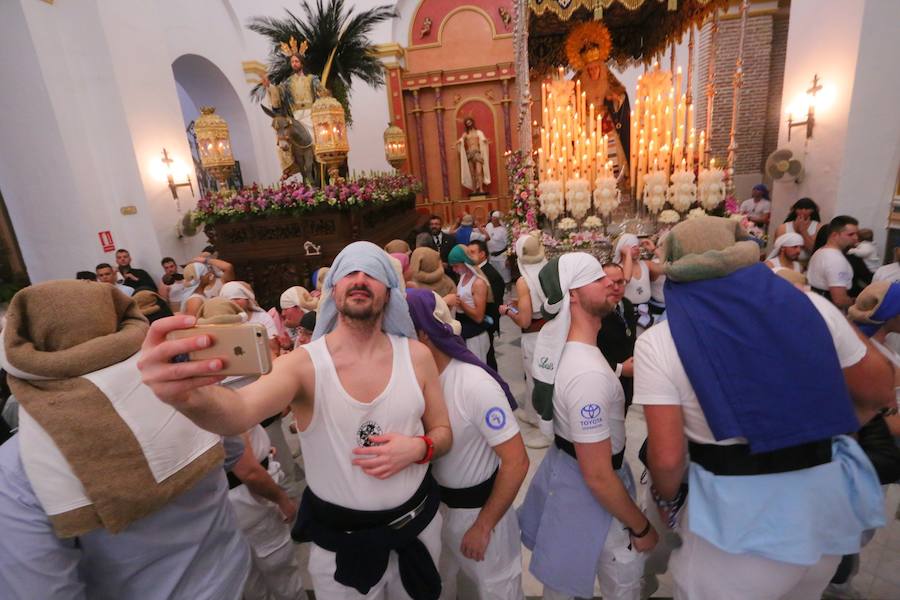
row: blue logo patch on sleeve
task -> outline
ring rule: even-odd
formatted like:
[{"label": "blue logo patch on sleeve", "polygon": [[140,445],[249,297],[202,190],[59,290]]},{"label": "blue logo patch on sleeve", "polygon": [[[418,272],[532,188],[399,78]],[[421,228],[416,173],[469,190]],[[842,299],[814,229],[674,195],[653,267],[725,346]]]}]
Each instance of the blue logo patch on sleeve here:
[{"label": "blue logo patch on sleeve", "polygon": [[485,421],[488,427],[494,430],[500,430],[506,425],[506,414],[500,407],[493,407],[486,412],[485,417]]},{"label": "blue logo patch on sleeve", "polygon": [[580,424],[583,429],[593,429],[598,427],[602,424],[601,413],[601,408],[598,404],[592,403],[584,406],[579,410],[582,417]]}]

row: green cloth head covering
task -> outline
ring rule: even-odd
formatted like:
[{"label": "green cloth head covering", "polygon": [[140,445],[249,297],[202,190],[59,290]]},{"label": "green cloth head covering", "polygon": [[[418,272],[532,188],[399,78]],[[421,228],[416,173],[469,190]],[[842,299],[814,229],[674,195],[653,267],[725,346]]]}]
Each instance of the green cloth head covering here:
[{"label": "green cloth head covering", "polygon": [[452,248],[448,256],[448,264],[464,264],[473,265],[474,263],[467,253],[465,246],[458,244]]}]

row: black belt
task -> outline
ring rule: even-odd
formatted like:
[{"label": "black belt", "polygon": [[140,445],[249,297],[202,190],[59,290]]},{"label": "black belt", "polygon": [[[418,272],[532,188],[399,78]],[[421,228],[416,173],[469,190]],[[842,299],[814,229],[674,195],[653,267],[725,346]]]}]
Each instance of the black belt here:
[{"label": "black belt", "polygon": [[832,458],[832,439],[817,441],[763,453],[751,454],[749,444],[726,445],[702,444],[692,442],[688,443],[690,459],[712,473],[725,476],[746,476],[781,473],[806,469],[830,462]]},{"label": "black belt", "polygon": [[491,476],[486,480],[478,484],[467,488],[451,488],[439,486],[441,498],[442,502],[451,508],[480,508],[484,506],[491,494],[498,471],[496,469]]},{"label": "black belt", "polygon": [[811,286],[811,290],[817,294],[824,297],[830,301],[831,299],[831,295],[829,290],[826,290],[819,288]]},{"label": "black belt", "polygon": [[[228,481],[229,490],[237,487],[244,484],[231,470],[226,473]],[[268,470],[269,460],[268,456],[262,460],[260,464],[266,471]]]},{"label": "black belt", "polygon": [[[554,435],[554,442],[557,448],[558,448],[577,460],[574,444],[570,441],[558,435]],[[618,470],[622,467],[624,459],[624,448],[622,451],[611,456],[613,470]]]},{"label": "black belt", "polygon": [[494,257],[499,256],[507,251],[507,249],[505,246],[504,248],[496,252],[491,252],[491,256]]}]

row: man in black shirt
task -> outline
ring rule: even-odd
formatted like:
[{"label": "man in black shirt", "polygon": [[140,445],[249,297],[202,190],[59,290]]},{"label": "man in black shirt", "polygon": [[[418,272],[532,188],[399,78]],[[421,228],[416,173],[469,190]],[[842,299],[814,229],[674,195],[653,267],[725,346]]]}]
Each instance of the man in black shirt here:
[{"label": "man in black shirt", "polygon": [[625,284],[624,273],[620,264],[608,263],[602,267],[611,285],[607,298],[613,309],[602,321],[597,337],[597,345],[620,380],[625,395],[626,409],[631,405],[633,391],[633,358],[636,336],[637,316],[632,303],[624,296]]},{"label": "man in black shirt", "polygon": [[118,270],[123,278],[123,284],[136,290],[141,289],[148,289],[157,292],[158,290],[157,286],[150,274],[144,270],[131,267],[131,259],[129,251],[125,249],[118,249],[116,252],[116,262],[118,266]]},{"label": "man in black shirt", "polygon": [[492,292],[493,301],[486,304],[486,315],[492,318],[493,322],[488,329],[490,344],[487,357],[485,362],[496,371],[497,366],[494,348],[494,336],[499,334],[500,316],[499,307],[503,302],[503,297],[505,289],[505,283],[501,275],[490,263],[486,242],[482,240],[472,240],[467,247],[468,254],[473,261],[482,271],[487,278]]}]

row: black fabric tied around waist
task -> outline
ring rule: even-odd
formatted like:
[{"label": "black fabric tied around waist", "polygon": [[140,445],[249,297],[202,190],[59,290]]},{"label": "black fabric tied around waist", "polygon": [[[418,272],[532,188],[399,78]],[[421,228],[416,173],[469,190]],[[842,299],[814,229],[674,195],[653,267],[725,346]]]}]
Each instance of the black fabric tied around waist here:
[{"label": "black fabric tied around waist", "polygon": [[[574,444],[570,441],[555,434],[554,437],[554,442],[557,448],[558,448],[577,460]],[[611,459],[613,470],[618,470],[622,467],[625,453],[623,448],[622,452],[612,455]]]},{"label": "black fabric tied around waist", "polygon": [[806,469],[828,463],[832,460],[832,442],[831,438],[763,453],[751,454],[749,444],[726,445],[702,444],[692,442],[688,443],[690,459],[712,473],[723,476],[746,476],[781,473]]},{"label": "black fabric tied around waist", "polygon": [[365,595],[381,580],[387,568],[391,550],[397,552],[401,581],[407,593],[414,599],[436,600],[440,597],[441,585],[439,573],[427,548],[417,536],[431,523],[440,505],[439,489],[429,470],[417,491],[409,500],[397,508],[378,511],[360,511],[330,503],[316,496],[309,487],[304,491],[296,522],[290,534],[297,543],[311,541],[326,550],[336,553],[335,581]]},{"label": "black fabric tied around waist", "polygon": [[822,296],[830,301],[832,300],[830,290],[827,290],[811,286],[810,290],[821,296]]},{"label": "black fabric tied around waist", "polygon": [[441,498],[441,501],[449,507],[462,509],[475,508],[482,508],[490,496],[498,472],[496,468],[492,475],[486,480],[474,486],[466,488],[451,488],[439,486]]},{"label": "black fabric tied around waist", "polygon": [[[226,472],[228,482],[229,490],[236,488],[244,483],[231,471]],[[262,460],[259,464],[268,472],[269,458],[268,456]]]}]

